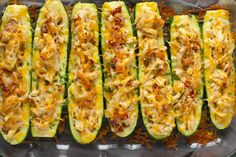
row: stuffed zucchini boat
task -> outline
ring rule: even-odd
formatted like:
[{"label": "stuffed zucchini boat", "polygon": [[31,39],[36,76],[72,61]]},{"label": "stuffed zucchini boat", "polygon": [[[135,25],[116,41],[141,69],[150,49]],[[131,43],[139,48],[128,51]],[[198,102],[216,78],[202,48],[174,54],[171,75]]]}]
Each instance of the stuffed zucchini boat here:
[{"label": "stuffed zucchini boat", "polygon": [[98,132],[102,124],[103,112],[102,74],[98,44],[99,46],[99,35],[98,12],[95,4],[89,3],[77,3],[74,7],[72,13],[72,33],[71,50],[69,62],[69,77],[68,98],[69,102],[68,106],[70,127],[72,134],[74,138],[78,143],[85,144],[91,143],[95,139]]},{"label": "stuffed zucchini boat", "polygon": [[232,118],[234,114],[235,100],[235,73],[233,59],[233,51],[235,47],[235,44],[231,34],[229,17],[229,12],[225,10],[215,10],[213,11],[207,11],[204,18],[203,31],[204,53],[204,63],[205,84],[206,88],[208,105],[210,110],[210,116],[213,123],[218,129],[223,129],[229,126]]},{"label": "stuffed zucchini boat", "polygon": [[0,29],[0,131],[4,139],[9,143],[13,145],[19,144],[24,140],[27,135],[28,129],[29,128],[30,110],[29,104],[25,101],[30,91],[30,84],[31,76],[30,78],[31,61],[32,39],[32,35],[30,18],[27,7],[23,5],[8,5],[3,15],[2,19],[2,23]]},{"label": "stuffed zucchini boat", "polygon": [[102,25],[101,32],[101,37],[104,67],[104,76],[105,80],[104,87],[104,96],[106,100],[106,108],[105,115],[108,119],[111,127],[112,132],[121,137],[125,137],[129,135],[135,128],[138,116],[138,87],[136,61],[135,51],[136,39],[133,35],[132,25],[130,20],[130,16],[128,10],[123,1],[115,1],[111,2],[105,2],[102,7],[102,17],[101,21]]},{"label": "stuffed zucchini boat", "polygon": [[39,16],[36,25],[34,40],[33,61],[32,92],[30,98],[32,102],[31,105],[32,120],[31,121],[31,131],[33,137],[54,137],[60,120],[61,111],[64,100],[64,96],[67,60],[67,50],[69,34],[68,23],[68,19],[66,11],[62,3],[58,0],[47,0],[43,6],[40,10]]},{"label": "stuffed zucchini boat", "polygon": [[170,40],[171,62],[172,68],[173,90],[173,102],[175,103],[174,108],[175,111],[178,130],[185,136],[190,136],[196,131],[200,121],[201,115],[201,111],[203,100],[202,101],[203,93],[202,73],[201,60],[201,50],[202,44],[201,39],[200,28],[197,20],[195,16],[187,15],[178,15],[173,17],[173,19],[170,30]]},{"label": "stuffed zucchini boat", "polygon": [[167,49],[164,43],[163,33],[162,29],[164,25],[164,21],[162,20],[158,10],[158,6],[156,2],[144,2],[136,4],[135,13],[135,21],[136,27],[139,46],[139,66],[140,96],[141,110],[144,123],[150,135],[156,139],[162,139],[170,135],[172,131],[175,126],[175,121],[174,110],[172,100],[172,90],[171,73],[166,50]]}]

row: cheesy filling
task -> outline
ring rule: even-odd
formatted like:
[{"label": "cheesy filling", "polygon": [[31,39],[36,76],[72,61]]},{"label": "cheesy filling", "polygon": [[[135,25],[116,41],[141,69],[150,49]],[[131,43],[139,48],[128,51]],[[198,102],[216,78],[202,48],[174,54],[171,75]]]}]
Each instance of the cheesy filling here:
[{"label": "cheesy filling", "polygon": [[31,94],[30,98],[32,102],[31,111],[33,113],[32,126],[40,130],[48,129],[49,127],[53,125],[54,121],[60,118],[57,111],[59,106],[61,106],[64,101],[60,99],[60,95],[64,93],[64,85],[60,81],[59,75],[60,65],[60,48],[64,43],[65,41],[62,35],[63,23],[63,19],[60,14],[55,11],[45,9],[43,13],[42,22],[40,25],[40,33],[38,38],[35,38],[35,47],[38,51],[38,53],[34,53],[33,60],[34,60],[33,69],[35,74],[35,78],[33,78],[37,80],[37,88]]},{"label": "cheesy filling", "polygon": [[136,8],[138,13],[135,21],[139,39],[139,65],[140,71],[139,75],[140,83],[140,89],[141,105],[143,109],[144,121],[147,128],[150,132],[156,136],[168,136],[171,132],[173,127],[175,127],[175,119],[172,100],[172,90],[170,70],[167,60],[166,46],[164,46],[163,34],[162,30],[164,23],[157,11],[158,10],[151,8],[154,6],[149,6],[145,3],[141,6]]},{"label": "cheesy filling", "polygon": [[124,16],[124,11],[125,7],[120,6],[116,7],[109,5],[109,3],[104,3],[103,8],[103,35],[102,37],[104,41],[104,55],[103,53],[104,64],[105,82],[104,86],[105,90],[104,94],[106,101],[106,109],[105,116],[108,118],[113,132],[120,133],[131,127],[136,121],[138,114],[136,110],[138,99],[137,90],[138,86],[138,82],[136,78],[135,52],[134,49],[136,41],[136,38],[131,35],[132,31],[129,27],[127,23],[129,23],[129,17]]},{"label": "cheesy filling", "polygon": [[23,82],[24,61],[25,55],[24,53],[26,49],[26,35],[24,32],[25,26],[16,19],[12,18],[13,19],[9,19],[5,26],[0,33],[0,91],[1,95],[0,100],[1,105],[0,112],[0,130],[5,134],[8,139],[14,139],[14,136],[23,129],[24,123],[25,121],[23,113],[23,103],[25,102],[28,92],[28,86]]},{"label": "cheesy filling", "polygon": [[72,47],[70,65],[71,63],[71,75],[72,83],[69,89],[71,96],[72,102],[72,112],[73,124],[77,131],[81,133],[96,132],[99,126],[99,121],[100,113],[103,108],[99,110],[99,104],[96,103],[103,103],[97,101],[99,96],[100,98],[102,94],[98,84],[102,85],[101,84],[101,68],[99,63],[98,48],[98,27],[97,14],[93,8],[84,5],[83,7],[79,7],[79,12],[72,17],[72,26],[73,30],[72,35]]},{"label": "cheesy filling", "polygon": [[[172,61],[172,65],[173,69],[172,70],[174,82],[173,85],[173,102],[176,102],[174,107],[179,124],[178,129],[182,132],[192,132],[197,128],[195,128],[198,124],[197,120],[200,116],[197,112],[201,104],[202,85],[201,76],[201,48],[202,44],[201,42],[201,38],[195,27],[199,27],[194,23],[193,25],[192,20],[186,20],[176,17],[176,21],[172,28],[175,29],[175,32],[172,32],[171,48],[173,50],[171,55]],[[186,17],[191,18],[192,17]]]},{"label": "cheesy filling", "polygon": [[208,27],[205,27],[205,33],[204,42],[208,47],[211,53],[211,57],[206,59],[205,69],[209,69],[209,76],[207,81],[208,87],[207,85],[208,97],[208,104],[211,110],[215,115],[216,121],[222,123],[227,116],[233,115],[234,111],[235,101],[235,96],[233,91],[228,89],[236,87],[234,86],[236,85],[231,82],[234,77],[232,77],[235,72],[233,62],[233,52],[235,45],[234,41],[232,37],[230,28],[229,15],[227,11],[224,11],[223,17],[219,16],[212,16],[207,23]]}]

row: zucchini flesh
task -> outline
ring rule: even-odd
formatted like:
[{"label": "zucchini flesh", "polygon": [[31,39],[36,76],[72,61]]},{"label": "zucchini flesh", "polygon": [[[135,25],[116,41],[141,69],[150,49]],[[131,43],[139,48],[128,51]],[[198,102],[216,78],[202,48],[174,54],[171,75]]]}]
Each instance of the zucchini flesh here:
[{"label": "zucchini flesh", "polygon": [[27,135],[28,129],[29,128],[30,110],[29,104],[24,100],[28,95],[30,91],[30,72],[32,41],[32,36],[30,18],[27,7],[23,5],[8,5],[3,15],[2,19],[2,23],[0,29],[0,71],[1,75],[0,100],[0,131],[4,139],[9,143],[13,145],[19,144],[24,140]]},{"label": "zucchini flesh", "polygon": [[235,45],[231,33],[230,26],[229,15],[228,11],[224,10],[216,10],[214,11],[207,11],[204,18],[203,31],[204,53],[204,66],[205,81],[207,96],[208,104],[210,111],[210,116],[213,123],[218,129],[224,129],[229,126],[232,118],[234,114],[235,98],[235,73],[233,61],[233,52]]},{"label": "zucchini flesh", "polygon": [[78,143],[85,144],[91,143],[95,139],[98,132],[100,128],[102,123],[103,113],[103,106],[102,83],[102,74],[98,48],[99,40],[99,30],[97,9],[95,4],[89,3],[77,3],[74,7],[72,13],[72,37],[71,50],[69,62],[69,77],[68,98],[69,102],[68,106],[70,127],[72,134],[74,138]]},{"label": "zucchini flesh", "polygon": [[135,13],[135,20],[138,40],[139,46],[139,70],[140,92],[140,98],[141,110],[144,124],[148,131],[150,135],[156,139],[162,139],[170,135],[172,131],[175,126],[175,119],[173,106],[172,99],[172,90],[171,75],[170,68],[168,62],[168,58],[164,41],[162,29],[164,22],[160,17],[158,7],[156,2],[144,2],[136,4]]},{"label": "zucchini flesh", "polygon": [[108,119],[111,127],[112,132],[121,137],[125,137],[132,133],[136,125],[137,120],[138,116],[138,92],[137,90],[138,86],[135,53],[136,38],[133,35],[132,25],[130,19],[129,15],[128,10],[123,1],[115,1],[111,2],[105,2],[102,7],[102,17],[101,21],[102,25],[101,30],[101,36],[102,48],[104,67],[104,96],[106,100],[106,108],[105,115]]},{"label": "zucchini flesh", "polygon": [[64,90],[66,74],[67,58],[67,50],[69,34],[68,23],[68,19],[66,11],[62,3],[58,0],[47,0],[43,6],[40,10],[39,16],[36,25],[34,40],[33,59],[32,92],[30,97],[32,101],[31,108],[32,117],[31,124],[31,131],[33,137],[54,137],[56,133],[57,127],[59,123],[62,107],[64,100]]},{"label": "zucchini flesh", "polygon": [[170,30],[170,45],[172,68],[173,90],[173,101],[175,104],[174,108],[176,112],[176,117],[178,130],[185,136],[189,136],[196,131],[200,121],[201,115],[202,102],[203,90],[203,85],[201,75],[201,49],[202,45],[201,41],[200,28],[197,19],[193,16],[183,15],[178,16],[174,16],[173,19]]}]

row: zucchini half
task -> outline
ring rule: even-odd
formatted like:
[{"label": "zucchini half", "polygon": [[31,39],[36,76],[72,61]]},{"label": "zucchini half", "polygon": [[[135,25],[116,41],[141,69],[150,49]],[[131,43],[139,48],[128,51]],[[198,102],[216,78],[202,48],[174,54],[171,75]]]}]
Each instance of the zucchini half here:
[{"label": "zucchini half", "polygon": [[144,2],[136,4],[135,10],[135,20],[138,40],[139,46],[139,66],[140,96],[140,100],[142,116],[145,126],[152,137],[158,140],[169,136],[175,126],[175,121],[174,110],[172,100],[172,84],[170,67],[168,61],[168,56],[166,50],[167,49],[164,43],[163,33],[162,29],[164,25],[164,21],[162,20],[158,10],[158,6],[156,2]]},{"label": "zucchini half", "polygon": [[173,97],[175,104],[174,106],[176,114],[177,125],[178,129],[183,135],[188,136],[192,135],[197,129],[200,121],[201,116],[201,112],[203,101],[202,99],[203,95],[202,70],[201,63],[201,50],[202,44],[199,24],[195,16],[191,15],[178,15],[173,17],[173,19],[170,30],[170,45],[172,69],[173,89]]},{"label": "zucchini half", "polygon": [[69,104],[68,102],[69,119],[70,127],[72,134],[74,138],[78,143],[85,144],[91,143],[95,139],[98,132],[102,124],[103,112],[102,74],[98,44],[99,46],[99,29],[98,12],[95,4],[89,3],[77,3],[74,7],[72,13],[72,33],[71,50],[69,62],[69,79],[68,96]]},{"label": "zucchini half", "polygon": [[234,114],[235,100],[235,73],[233,60],[233,51],[235,47],[235,44],[231,34],[230,24],[229,17],[230,19],[229,12],[225,10],[216,10],[212,11],[207,11],[204,18],[203,30],[204,54],[204,65],[205,83],[207,95],[208,104],[210,111],[210,116],[213,123],[218,129],[224,129],[228,127]]},{"label": "zucchini half", "polygon": [[65,81],[66,77],[67,55],[68,41],[69,37],[68,18],[66,11],[62,3],[58,0],[47,0],[41,9],[38,18],[36,25],[34,40],[33,59],[33,71],[31,101],[32,99],[31,110],[32,115],[31,124],[31,131],[33,137],[54,137],[56,133],[58,124],[59,124],[62,107],[64,101]]},{"label": "zucchini half", "polygon": [[0,29],[0,69],[1,73],[0,102],[0,131],[3,137],[6,141],[12,145],[15,145],[20,143],[24,140],[27,135],[28,129],[29,128],[30,110],[29,104],[24,100],[28,95],[30,91],[30,82],[31,78],[30,74],[31,64],[32,37],[31,25],[30,18],[27,7],[23,5],[9,5],[5,10],[2,19],[2,23]]},{"label": "zucchini half", "polygon": [[136,64],[135,47],[136,43],[136,39],[133,35],[133,31],[129,13],[127,7],[123,1],[115,1],[111,2],[105,2],[102,7],[101,28],[101,40],[103,57],[104,67],[104,96],[106,100],[106,108],[105,115],[108,119],[111,127],[112,132],[121,137],[125,137],[132,133],[136,125],[137,120],[138,116],[138,86]]}]

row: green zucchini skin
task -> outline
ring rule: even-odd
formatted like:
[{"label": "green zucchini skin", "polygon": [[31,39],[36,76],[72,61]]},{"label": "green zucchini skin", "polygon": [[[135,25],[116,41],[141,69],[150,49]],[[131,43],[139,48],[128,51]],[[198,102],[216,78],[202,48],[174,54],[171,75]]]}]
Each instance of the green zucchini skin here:
[{"label": "green zucchini skin", "polygon": [[[177,56],[173,53],[177,53],[173,44],[173,41],[176,37],[176,29],[179,22],[180,24],[182,20],[186,20],[186,24],[188,22],[190,29],[195,32],[199,43],[197,44],[199,47],[197,53],[195,50],[196,55],[194,57],[192,65],[196,64],[197,69],[198,69],[196,73],[197,77],[196,81],[198,84],[192,89],[194,94],[194,98],[196,102],[196,106],[195,107],[192,111],[193,114],[194,112],[194,119],[191,119],[194,123],[191,130],[184,129],[186,130],[184,130],[180,128],[184,125],[180,118],[176,117],[176,123],[179,131],[185,136],[190,136],[195,133],[197,129],[200,122],[203,102],[203,91],[204,89],[202,79],[202,69],[201,65],[202,51],[201,46],[202,48],[201,36],[199,23],[194,15],[189,16],[187,15],[176,15],[171,22],[170,35],[170,45],[171,61],[172,71],[173,89],[174,93],[178,87],[177,83],[179,82],[183,84],[183,86],[179,87],[185,89],[181,91],[184,93],[187,88],[187,86],[184,81],[183,78],[179,77],[176,73],[176,69],[179,64],[177,61]],[[175,103],[177,104],[180,100],[181,99],[177,99]],[[194,77],[192,73],[192,76],[189,76],[190,80]],[[196,61],[200,62],[198,63],[199,67],[197,67]],[[194,82],[193,80],[190,86],[193,86]],[[183,98],[181,97],[185,94],[180,94],[182,95],[182,96],[178,98]],[[188,114],[190,113],[186,113],[184,114]]]},{"label": "green zucchini skin", "polygon": [[[210,112],[210,117],[212,121],[216,128],[221,129],[221,130],[227,128],[230,124],[234,114],[235,107],[235,70],[233,62],[233,51],[235,47],[234,41],[233,41],[230,28],[230,23],[229,19],[230,17],[228,11],[224,10],[214,10],[210,11],[207,11],[204,17],[204,20],[202,28],[202,32],[204,47],[204,56],[203,54],[204,62],[204,77],[206,93],[207,97],[208,105]],[[228,56],[223,56],[228,59],[221,61],[231,66],[230,70],[227,75],[227,80],[225,86],[223,88],[213,81],[215,77],[214,74],[216,71],[221,72],[219,76],[224,76],[225,72],[222,68],[218,59],[222,58],[223,54],[228,54]],[[218,50],[223,47],[225,49],[223,53],[215,59],[214,57],[219,53]],[[217,47],[220,37],[225,40],[221,41],[224,45]],[[225,116],[219,116],[215,111],[221,112],[221,109],[226,110],[220,114],[225,114]],[[209,32],[213,32],[211,36],[209,38]],[[216,91],[212,88],[217,86]],[[223,104],[219,104],[219,101],[224,102]],[[220,31],[220,35],[215,35]],[[226,44],[225,39],[228,39],[227,43]],[[220,23],[213,24],[218,21]],[[227,98],[225,100],[222,98]],[[216,30],[215,25],[217,28]],[[228,104],[225,106],[223,105]],[[232,99],[232,101],[229,100]]]},{"label": "green zucchini skin", "polygon": [[[129,35],[129,37],[133,37],[133,31],[129,13],[128,9],[124,2],[125,1],[113,1],[111,2],[106,2],[104,3],[102,8],[101,23],[101,43],[103,59],[103,63],[104,67],[103,71],[104,77],[104,94],[106,106],[105,116],[108,118],[111,129],[111,131],[120,137],[126,137],[130,135],[133,131],[135,129],[138,117],[138,102],[136,103],[135,104],[133,108],[134,112],[133,111],[134,117],[132,123],[129,127],[125,128],[123,131],[119,132],[117,132],[115,128],[114,129],[111,123],[112,123],[110,118],[106,116],[106,112],[108,111],[109,105],[109,101],[110,100],[106,99],[106,94],[108,94],[109,93],[106,87],[106,85],[108,82],[108,78],[106,69],[107,61],[104,57],[106,54],[106,50],[105,52],[106,46],[106,42],[107,42],[104,36],[106,32],[105,28],[106,26],[104,22],[105,20],[105,16],[104,14],[109,11],[108,8],[112,8],[114,9],[120,7],[121,7],[122,11],[122,16],[125,16],[125,23],[127,31]],[[132,76],[133,74],[136,80],[137,78],[137,69],[135,68],[136,64],[136,61],[134,57],[134,68],[132,68]],[[135,53],[134,47],[135,49],[135,45],[134,43],[130,43],[130,49],[132,49],[134,53]],[[134,92],[135,94],[133,95],[138,96],[138,89],[135,89]]]},{"label": "green zucchini skin", "polygon": [[[26,33],[25,38],[27,40],[27,44],[24,51],[24,57],[25,55],[24,62],[22,68],[24,68],[24,72],[22,69],[23,78],[22,76],[23,81],[21,80],[22,82],[26,83],[26,89],[27,95],[28,95],[30,91],[31,77],[30,73],[31,65],[31,61],[32,41],[32,36],[31,21],[28,10],[27,6],[23,5],[8,5],[6,8],[2,17],[2,22],[0,28],[0,32],[3,30],[8,20],[15,19],[19,21],[24,28],[24,32],[22,33]],[[16,145],[22,143],[26,137],[29,129],[30,113],[30,108],[29,104],[25,102],[22,106],[24,117],[23,128],[16,134],[15,134],[13,138],[9,138],[1,129],[0,133],[5,140],[10,144],[12,145]],[[1,105],[3,104],[0,104],[0,108],[2,108]],[[0,89],[1,93],[3,89]]]},{"label": "green zucchini skin", "polygon": [[[99,54],[99,25],[97,9],[95,4],[89,3],[77,3],[74,7],[72,13],[72,29],[71,50],[69,62],[69,79],[68,98],[69,102],[68,106],[69,116],[69,121],[71,132],[74,138],[78,143],[83,144],[88,144],[92,142],[96,137],[102,125],[103,111],[104,103],[103,105],[102,87],[103,89],[102,82],[102,72]],[[76,86],[75,81],[76,77],[74,76],[73,71],[78,66],[74,58],[81,54],[78,54],[83,52],[73,52],[76,47],[75,44],[74,34],[76,35],[75,30],[76,32],[76,28],[73,27],[74,21],[73,23],[73,18],[77,18],[80,16],[81,19],[84,18],[84,15],[80,15],[83,13],[88,13],[89,15],[86,14],[88,19],[94,17],[95,14],[95,19],[92,19],[96,22],[96,26],[92,30],[95,35],[94,39],[95,39],[96,43],[94,46],[97,48],[94,50],[89,50],[91,51],[89,55],[93,60],[95,64],[98,75],[96,80],[97,82],[95,86],[100,90],[97,94],[98,99],[96,100],[95,105],[93,108],[98,114],[98,121],[95,128],[96,128],[95,131],[91,132],[81,132],[77,131],[73,117],[73,111],[74,107],[76,104],[76,102],[73,102],[73,97],[72,90],[73,92],[73,87]],[[84,32],[78,32],[82,34]],[[91,17],[88,16],[91,15]],[[85,122],[81,120],[83,122],[81,123]],[[77,54],[74,53],[79,53]]]},{"label": "green zucchini skin", "polygon": [[[162,119],[161,121],[163,124],[157,124],[161,122],[159,121],[155,121],[157,122],[151,124],[148,119],[148,115],[145,115],[145,111],[151,111],[147,109],[149,108],[152,110],[154,109],[151,107],[147,107],[145,100],[151,93],[144,96],[144,92],[148,89],[145,85],[145,81],[148,82],[148,80],[145,80],[145,75],[147,75],[144,71],[145,67],[147,69],[149,68],[144,66],[145,56],[146,58],[148,54],[144,54],[142,53],[147,53],[149,51],[143,52],[144,47],[148,45],[149,45],[150,49],[158,47],[159,48],[156,52],[156,55],[163,49],[166,49],[164,42],[163,34],[162,29],[160,30],[159,34],[148,38],[143,38],[142,31],[143,28],[139,28],[139,23],[138,21],[141,16],[144,16],[150,18],[150,16],[152,16],[153,23],[157,21],[156,16],[160,14],[159,13],[158,6],[156,2],[140,2],[142,3],[137,3],[135,9],[135,19],[137,34],[139,45],[139,80],[141,85],[139,86],[140,96],[140,104],[142,116],[143,121],[146,128],[149,133],[154,139],[159,140],[163,139],[169,136],[175,126],[175,118],[174,114],[173,105],[171,101],[172,89],[172,84],[170,67],[168,61],[168,56],[166,50],[163,51],[164,58],[163,61],[166,65],[167,63],[167,68],[164,74],[160,74],[156,77],[151,77],[147,79],[152,79],[158,81],[158,77],[165,80],[167,84],[166,84],[164,88],[160,83],[157,83],[151,82],[156,85],[161,89],[163,89],[167,90],[163,95],[170,96],[165,100],[170,100],[168,103],[162,105],[168,105],[169,110],[165,111],[166,117],[170,118],[171,120],[170,122],[166,122]],[[158,117],[162,116],[160,115],[160,112],[163,116],[164,112],[159,109],[155,109],[159,113],[153,115]],[[151,48],[150,44],[151,45],[153,40],[157,40],[159,44],[153,44]],[[158,100],[156,103],[152,103],[156,108],[158,105]],[[163,130],[153,129],[155,127],[159,128],[163,127]],[[158,29],[154,26],[152,26],[151,29]],[[149,14],[145,16],[146,12],[149,12]],[[146,39],[146,43],[142,42]],[[159,94],[153,94],[156,96]],[[150,67],[152,64],[148,66]],[[159,118],[154,118],[157,119]]]},{"label": "green zucchini skin", "polygon": [[[55,109],[56,115],[57,113],[57,118],[52,122],[51,126],[46,128],[47,129],[37,129],[39,128],[33,126],[32,120],[34,119],[34,115],[31,111],[32,115],[31,124],[31,133],[33,137],[46,137],[51,138],[55,136],[56,134],[58,125],[59,125],[61,113],[62,111],[62,107],[64,103],[64,99],[66,83],[66,75],[67,59],[68,55],[67,53],[68,49],[69,35],[69,27],[68,16],[66,10],[64,6],[60,0],[47,0],[41,8],[38,17],[36,24],[35,32],[34,37],[33,52],[32,56],[33,56],[32,64],[33,68],[32,73],[32,91],[37,91],[39,86],[40,81],[35,71],[37,70],[33,67],[37,64],[38,59],[37,61],[36,55],[37,57],[40,53],[38,47],[37,49],[37,44],[40,37],[41,31],[42,20],[44,19],[44,13],[46,10],[55,11],[61,16],[62,20],[62,32],[61,36],[63,39],[63,45],[59,45],[61,46],[61,48],[57,50],[60,51],[59,58],[59,71],[57,75],[55,76],[56,78],[55,82],[60,86],[62,91],[60,93],[58,99],[57,97],[57,101],[60,101],[60,105],[58,105]],[[42,82],[45,81],[44,79]]]}]

